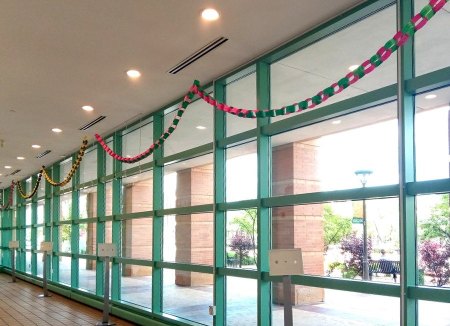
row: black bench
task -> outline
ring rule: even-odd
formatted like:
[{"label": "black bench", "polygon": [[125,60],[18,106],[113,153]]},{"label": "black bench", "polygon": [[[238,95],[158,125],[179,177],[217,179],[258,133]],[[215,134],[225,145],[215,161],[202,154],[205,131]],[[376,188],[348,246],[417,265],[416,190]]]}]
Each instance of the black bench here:
[{"label": "black bench", "polygon": [[397,274],[399,274],[400,270],[400,261],[396,261],[381,259],[379,260],[370,260],[369,263],[369,273],[370,279],[372,278],[372,274],[374,273],[376,274],[381,273],[388,274],[392,274],[395,283],[397,279]]}]

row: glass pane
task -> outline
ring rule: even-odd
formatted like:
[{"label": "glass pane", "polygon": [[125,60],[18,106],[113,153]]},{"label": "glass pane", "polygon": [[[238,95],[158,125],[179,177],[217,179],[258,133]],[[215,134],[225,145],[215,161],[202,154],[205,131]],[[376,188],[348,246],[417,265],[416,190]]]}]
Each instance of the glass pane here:
[{"label": "glass pane", "polygon": [[257,246],[257,208],[251,208],[246,210],[236,211],[231,211],[227,212],[226,249],[226,263],[227,267],[235,268],[256,269],[257,257],[258,253]]},{"label": "glass pane", "polygon": [[[366,258],[367,260],[367,278],[375,282],[383,282],[392,283],[399,282],[400,257],[399,248],[399,207],[397,198],[358,201],[332,202],[328,203],[278,207],[272,208],[272,248],[279,249],[302,248],[304,269],[305,274],[354,279],[362,279]],[[364,233],[364,221],[366,225],[366,232]],[[366,238],[366,247],[363,245]]]},{"label": "glass pane", "polygon": [[450,225],[449,218],[450,214],[449,197],[449,193],[445,194],[438,194],[417,196],[417,207],[416,212],[417,216],[418,252],[419,285],[445,287],[449,287],[450,271]]},{"label": "glass pane", "polygon": [[72,193],[68,193],[64,194],[59,197],[60,201],[60,219],[61,221],[66,220],[70,220],[72,217]]},{"label": "glass pane", "polygon": [[37,206],[37,224],[43,224],[44,222],[44,207],[45,201],[43,200],[39,200]]},{"label": "glass pane", "polygon": [[[336,326],[346,325],[359,326],[373,325],[380,326],[398,326],[400,322],[399,317],[400,302],[398,298],[327,289],[316,288],[297,285],[291,285],[293,309],[293,325]],[[281,283],[273,283],[272,325],[284,325],[283,287]]]},{"label": "glass pane", "polygon": [[152,280],[152,268],[147,266],[134,265],[126,264],[122,264],[121,287],[121,300],[127,302],[141,306],[147,308],[151,308]]},{"label": "glass pane", "polygon": [[[172,135],[164,142],[164,155],[166,156],[174,154],[212,142],[213,138],[213,112],[214,108],[202,100],[197,100],[189,105]],[[164,120],[165,128],[169,128],[177,111],[173,111],[165,115]]]},{"label": "glass pane", "polygon": [[82,223],[84,224],[79,224],[79,253],[82,254],[95,255],[96,253],[96,241],[97,233],[96,235],[97,229],[96,231],[97,224],[95,223]]},{"label": "glass pane", "polygon": [[257,194],[257,165],[256,142],[251,142],[246,144],[229,148],[226,151],[226,201],[229,202],[256,198]]},{"label": "glass pane", "polygon": [[149,171],[128,177],[122,179],[123,188],[123,213],[133,213],[138,212],[149,211],[153,209],[153,175],[152,171]]},{"label": "glass pane", "polygon": [[69,285],[71,284],[71,258],[69,257],[68,257],[63,256],[59,257],[59,282],[62,283]]},{"label": "glass pane", "polygon": [[[131,131],[126,131],[122,138],[122,156],[127,157],[133,157],[143,152],[149,148],[153,143],[153,123],[143,122],[141,127],[135,129]],[[146,158],[136,163],[130,164],[123,164],[121,169],[125,170],[152,161],[153,156],[151,155]]]},{"label": "glass pane", "polygon": [[164,166],[164,208],[168,208],[192,206],[196,205],[209,204],[213,202],[213,158],[212,154],[208,154],[184,161]]},{"label": "glass pane", "polygon": [[92,147],[94,148],[89,149],[89,151],[84,154],[79,170],[80,170],[80,178],[79,183],[83,183],[97,179],[97,155],[96,146]]},{"label": "glass pane", "polygon": [[344,116],[330,121],[326,121],[280,134],[272,138],[272,192],[275,196],[344,189],[361,187],[360,179],[354,173],[361,170],[368,170],[372,172],[366,186],[378,186],[398,183],[398,153],[396,109],[396,103],[392,103]]},{"label": "glass pane", "polygon": [[108,216],[112,215],[112,182],[107,182],[105,186],[105,194],[106,192],[105,199],[105,215]]},{"label": "glass pane", "polygon": [[29,228],[26,228],[25,233],[25,247],[26,249],[30,249],[32,248],[31,237],[31,227],[27,227]]},{"label": "glass pane", "polygon": [[[359,65],[369,58],[396,33],[396,11],[395,6],[391,6],[322,40],[302,49],[298,52],[279,61],[271,66],[271,104],[274,109],[300,102],[315,95],[320,91],[336,82],[349,73],[351,66]],[[395,54],[373,72],[354,84],[350,86],[341,93],[329,99],[324,103],[329,104],[347,99],[391,84],[396,83],[396,65]],[[290,116],[288,115],[272,119],[276,121]],[[355,44],[355,39],[359,46],[350,46]]]},{"label": "glass pane", "polygon": [[[244,109],[253,109],[257,108],[256,97],[256,73],[252,74],[239,79],[231,83],[226,86],[226,102],[229,106],[233,106]],[[230,136],[252,129],[256,128],[256,119],[241,118],[231,114],[226,114],[226,126],[227,128],[226,135]]]},{"label": "glass pane", "polygon": [[152,218],[139,218],[135,219],[128,219],[122,221],[122,256],[127,258],[142,259],[152,259]]},{"label": "glass pane", "polygon": [[26,259],[26,273],[32,274],[31,273],[31,262],[32,254],[31,252],[27,252],[25,253]]},{"label": "glass pane", "polygon": [[419,181],[445,178],[449,178],[449,167],[450,149],[449,145],[450,93],[450,87],[441,89],[416,96],[415,142],[416,154],[416,176]]},{"label": "glass pane", "polygon": [[208,313],[209,306],[213,301],[213,279],[212,275],[185,271],[165,270],[163,272],[164,285],[163,286],[163,312],[179,317],[203,324],[208,325],[213,325],[213,318]]},{"label": "glass pane", "polygon": [[91,187],[89,188],[81,189],[79,192],[79,218],[83,219],[85,218],[89,218],[96,217],[97,215],[97,192],[96,187]]},{"label": "glass pane", "polygon": [[59,251],[62,252],[71,252],[71,235],[72,225],[68,224],[64,224],[59,226]]},{"label": "glass pane", "polygon": [[96,261],[92,260],[84,259],[79,258],[79,288],[94,293],[96,292]]},{"label": "glass pane", "polygon": [[[450,37],[449,33],[442,33],[442,31],[450,30],[450,14],[448,10],[448,6],[446,6],[437,13],[425,27],[415,34],[414,40],[415,50],[415,54],[414,56],[416,65],[415,69],[416,75],[420,75],[450,66],[450,59],[448,55],[450,48]],[[414,0],[415,12],[417,12],[430,2],[426,0]]]},{"label": "glass pane", "polygon": [[36,244],[37,242],[37,247],[40,248],[40,243],[44,241],[44,227],[39,227],[35,230],[37,230],[37,239]]},{"label": "glass pane", "polygon": [[[60,182],[64,180],[70,171],[72,167],[72,158],[69,158],[64,161],[60,163],[60,175],[59,179],[55,178],[54,178],[56,182]],[[72,186],[72,180],[69,182],[64,186],[60,187],[61,190],[69,188]]]},{"label": "glass pane", "polygon": [[32,211],[31,204],[27,204],[26,207],[26,225],[31,225],[32,223]]},{"label": "glass pane", "polygon": [[213,225],[213,213],[198,213],[200,214],[164,216],[163,261],[174,261],[180,263],[187,263],[205,265],[213,265],[213,236],[214,232]]},{"label": "glass pane", "polygon": [[[226,288],[227,294],[226,299],[227,321],[227,325],[257,325],[257,281],[258,280],[226,276]],[[278,323],[273,325],[279,325]]]},{"label": "glass pane", "polygon": [[448,326],[450,319],[450,303],[433,302],[429,301],[419,300],[418,303],[418,326]]},{"label": "glass pane", "polygon": [[112,241],[112,221],[109,221],[105,222],[105,243],[111,243]]},{"label": "glass pane", "polygon": [[43,257],[43,253],[37,253],[37,276],[39,277],[43,277],[43,260],[42,262]]}]

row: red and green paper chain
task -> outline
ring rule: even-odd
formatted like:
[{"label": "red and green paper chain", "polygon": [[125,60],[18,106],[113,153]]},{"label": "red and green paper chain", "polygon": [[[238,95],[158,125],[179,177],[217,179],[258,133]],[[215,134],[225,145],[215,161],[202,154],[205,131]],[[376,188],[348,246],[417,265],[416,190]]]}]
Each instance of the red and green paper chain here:
[{"label": "red and green paper chain", "polygon": [[100,135],[96,134],[95,135],[96,138],[106,152],[115,159],[128,164],[135,163],[144,159],[153,153],[155,149],[159,148],[165,141],[175,130],[181,119],[186,109],[194,96],[194,87],[199,87],[199,83],[195,82],[193,86],[192,85],[188,92],[185,96],[183,100],[178,107],[175,115],[173,120],[171,124],[165,131],[148,149],[141,153],[133,157],[124,157],[114,152],[106,143]]},{"label": "red and green paper chain", "polygon": [[398,48],[404,45],[406,41],[425,25],[449,0],[430,0],[430,2],[417,14],[399,31],[388,41],[369,59],[365,61],[353,71],[347,74],[347,75],[315,95],[300,102],[277,109],[270,109],[262,110],[256,109],[252,110],[237,108],[219,102],[207,94],[199,87],[194,87],[195,94],[211,105],[224,112],[245,118],[259,118],[280,116],[313,108],[324,102],[331,97],[339,93],[365,76],[374,70],[390,57]]}]

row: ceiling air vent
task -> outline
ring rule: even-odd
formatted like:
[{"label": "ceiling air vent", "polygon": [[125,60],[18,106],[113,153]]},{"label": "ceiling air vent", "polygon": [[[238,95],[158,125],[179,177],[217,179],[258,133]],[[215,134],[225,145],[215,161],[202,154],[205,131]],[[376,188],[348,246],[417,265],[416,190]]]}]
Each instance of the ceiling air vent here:
[{"label": "ceiling air vent", "polygon": [[219,37],[189,56],[173,67],[167,72],[171,74],[176,74],[193,63],[201,58],[227,41],[228,41],[228,39],[224,37]]},{"label": "ceiling air vent", "polygon": [[43,157],[51,152],[51,150],[45,150],[45,151],[36,156],[37,159],[38,157],[38,159]]},{"label": "ceiling air vent", "polygon": [[9,175],[14,175],[20,172],[22,170],[18,169],[14,171]]},{"label": "ceiling air vent", "polygon": [[107,117],[105,116],[99,116],[99,117],[90,122],[83,126],[78,129],[80,130],[86,130],[93,126],[101,121]]}]

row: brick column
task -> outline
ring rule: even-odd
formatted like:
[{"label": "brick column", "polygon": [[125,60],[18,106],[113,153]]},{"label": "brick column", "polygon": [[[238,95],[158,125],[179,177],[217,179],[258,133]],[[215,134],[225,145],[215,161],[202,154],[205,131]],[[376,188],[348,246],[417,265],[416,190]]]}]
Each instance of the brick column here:
[{"label": "brick column", "polygon": [[[321,204],[312,204],[273,208],[272,213],[272,248],[278,249],[302,248],[304,269],[305,274],[324,275],[324,252],[323,209]],[[317,170],[318,166],[317,158],[318,146],[297,142],[274,147],[272,156],[273,160],[272,178],[273,184],[272,192],[274,196],[297,194],[319,191],[320,187]],[[324,289],[299,286],[292,286],[292,300],[293,304],[322,302],[324,298]],[[283,304],[282,284],[273,284],[273,297],[274,303]]]},{"label": "brick column", "polygon": [[[123,221],[122,226],[122,256],[129,258],[151,258],[152,246],[152,219],[148,218],[141,218],[137,219],[128,219]],[[139,212],[152,210],[153,206],[152,198],[152,179],[148,179],[130,184],[124,185],[124,212],[127,213]],[[122,270],[123,276],[145,276],[149,275],[149,267],[134,265],[126,265]]]},{"label": "brick column", "polygon": [[[213,265],[213,215],[209,213],[204,214],[180,215],[176,217],[175,236],[176,240],[176,262]],[[176,206],[181,207],[205,204],[209,204],[213,202],[213,170],[212,165],[207,165],[187,169],[177,172]],[[209,284],[213,283],[212,275],[201,274],[183,271],[176,271],[176,277],[175,284],[183,286],[189,286]]]}]

